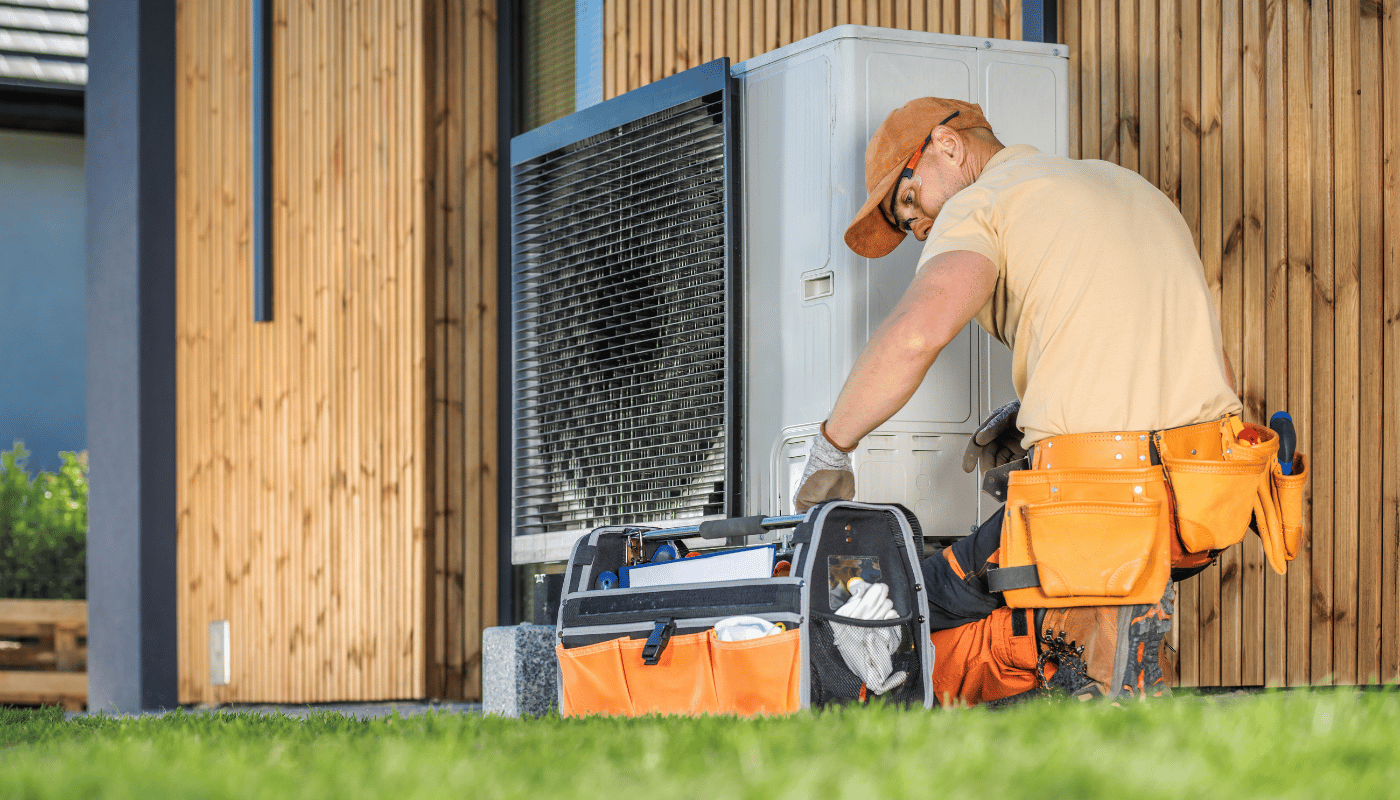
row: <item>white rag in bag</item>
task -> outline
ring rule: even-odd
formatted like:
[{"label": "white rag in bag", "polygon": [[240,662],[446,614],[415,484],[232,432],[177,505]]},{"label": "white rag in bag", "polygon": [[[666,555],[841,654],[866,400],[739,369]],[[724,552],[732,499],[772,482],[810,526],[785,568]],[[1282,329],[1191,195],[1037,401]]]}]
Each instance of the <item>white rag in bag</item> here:
[{"label": "white rag in bag", "polygon": [[[836,646],[845,663],[864,683],[869,690],[877,694],[882,694],[902,684],[908,676],[905,671],[893,672],[892,657],[901,642],[901,630],[899,626],[871,628],[832,623],[833,634]],[[864,620],[881,620],[894,619],[899,616],[888,597],[889,587],[883,583],[869,583],[854,577],[847,585],[853,597],[834,613],[840,616]]]}]

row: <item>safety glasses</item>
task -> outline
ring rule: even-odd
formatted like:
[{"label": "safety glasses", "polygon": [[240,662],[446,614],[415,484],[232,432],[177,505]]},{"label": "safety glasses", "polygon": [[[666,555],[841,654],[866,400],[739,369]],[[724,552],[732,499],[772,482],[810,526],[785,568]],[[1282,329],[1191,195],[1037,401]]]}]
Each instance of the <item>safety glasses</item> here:
[{"label": "safety glasses", "polygon": [[[905,180],[912,177],[924,151],[931,141],[932,131],[912,156],[896,180],[895,189],[891,196],[888,222],[898,231],[905,233],[912,233],[912,218],[900,222],[895,210],[900,184]],[[945,125],[960,114],[960,111],[955,111],[939,123],[938,126]]]}]

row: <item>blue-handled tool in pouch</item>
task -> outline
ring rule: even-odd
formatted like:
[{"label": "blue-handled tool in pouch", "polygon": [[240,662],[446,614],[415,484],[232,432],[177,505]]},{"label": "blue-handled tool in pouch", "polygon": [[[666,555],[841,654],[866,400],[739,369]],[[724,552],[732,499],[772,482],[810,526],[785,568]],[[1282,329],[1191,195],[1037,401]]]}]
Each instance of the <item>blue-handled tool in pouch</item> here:
[{"label": "blue-handled tool in pouch", "polygon": [[1269,427],[1279,436],[1279,447],[1277,455],[1282,475],[1291,475],[1296,445],[1296,431],[1290,414],[1284,410],[1276,413],[1270,418]]}]

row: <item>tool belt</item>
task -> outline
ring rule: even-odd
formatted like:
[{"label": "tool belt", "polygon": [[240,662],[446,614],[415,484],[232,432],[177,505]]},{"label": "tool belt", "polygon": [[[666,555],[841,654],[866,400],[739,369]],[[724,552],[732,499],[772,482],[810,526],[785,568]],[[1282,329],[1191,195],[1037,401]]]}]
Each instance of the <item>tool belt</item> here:
[{"label": "tool belt", "polygon": [[1278,440],[1274,431],[1232,417],[1168,430],[1077,434],[1053,437],[1036,443],[1025,468],[1009,472],[998,565],[987,573],[989,589],[1002,593],[1009,607],[1024,608],[1148,604],[1158,601],[1173,568],[1207,564],[1217,552],[1242,540],[1253,516],[1270,565],[1281,575],[1299,550],[1302,532],[1302,495],[1308,472],[1306,456],[1296,454],[1291,475],[1284,476],[1277,458]]}]

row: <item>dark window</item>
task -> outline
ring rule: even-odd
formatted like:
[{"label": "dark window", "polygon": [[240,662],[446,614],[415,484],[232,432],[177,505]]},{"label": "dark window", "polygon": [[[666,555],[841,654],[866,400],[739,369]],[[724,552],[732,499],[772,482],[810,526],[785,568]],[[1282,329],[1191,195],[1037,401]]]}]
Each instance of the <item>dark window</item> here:
[{"label": "dark window", "polygon": [[576,109],[575,56],[576,34],[576,0],[525,0],[519,7],[518,27],[519,37],[519,70],[516,84],[517,101],[516,134],[527,131],[573,113]]}]

